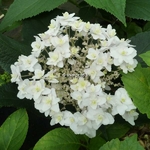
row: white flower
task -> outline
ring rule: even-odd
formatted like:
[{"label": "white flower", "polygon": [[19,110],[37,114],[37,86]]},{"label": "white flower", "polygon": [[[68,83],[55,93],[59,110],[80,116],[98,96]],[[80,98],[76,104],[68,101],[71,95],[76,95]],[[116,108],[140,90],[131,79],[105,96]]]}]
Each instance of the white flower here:
[{"label": "white flower", "polygon": [[11,76],[12,76],[11,82],[15,82],[18,86],[19,91],[17,95],[20,99],[26,98],[34,101],[34,107],[47,117],[51,117],[50,125],[54,125],[58,123],[63,126],[67,126],[76,134],[84,134],[91,138],[96,137],[96,130],[102,125],[113,124],[115,115],[119,114],[128,122],[134,126],[134,121],[139,116],[135,109],[136,109],[130,97],[120,81],[120,72],[122,71],[126,73],[134,71],[137,64],[135,57],[137,53],[133,45],[130,45],[130,40],[120,39],[116,36],[116,32],[110,24],[106,28],[102,28],[100,24],[92,24],[89,22],[82,21],[79,17],[74,17],[75,13],[70,14],[66,11],[62,16],[58,16],[50,21],[50,25],[48,26],[48,30],[35,37],[35,41],[31,43],[32,50],[31,55],[27,56],[23,55],[19,56],[17,61],[11,67],[12,72]]},{"label": "white flower", "polygon": [[12,73],[11,76],[11,82],[18,82],[22,80],[21,77],[19,66],[12,65],[10,66],[11,68]]},{"label": "white flower", "polygon": [[70,48],[72,49],[70,50],[72,55],[77,55],[79,51],[79,48],[74,46]]},{"label": "white flower", "polygon": [[94,62],[96,67],[100,70],[103,68],[105,67],[103,66],[107,66],[107,53],[104,53],[100,52],[97,58]]},{"label": "white flower", "polygon": [[98,84],[97,85],[91,84],[86,90],[87,93],[94,93],[98,95],[98,93],[102,92],[101,86]]},{"label": "white flower", "polygon": [[123,62],[127,63],[131,65],[134,64],[133,58],[135,57],[137,53],[136,52],[134,48],[131,47],[129,48],[121,45],[116,47],[115,46],[110,48],[110,57],[111,55],[114,59],[114,65],[117,66],[121,65]]},{"label": "white flower", "polygon": [[64,58],[69,58],[71,54],[70,55],[70,51],[69,48],[65,47],[61,48],[63,47],[58,47],[54,50],[60,52],[61,56]]},{"label": "white flower", "polygon": [[69,49],[69,39],[68,35],[64,35],[66,36],[53,37],[51,40],[52,45],[56,47],[66,48]]},{"label": "white flower", "polygon": [[74,84],[78,82],[78,79],[77,78],[73,78],[73,79],[69,81]]},{"label": "white flower", "polygon": [[95,68],[90,67],[90,68],[84,70],[85,74],[90,76],[92,80],[96,77],[97,73],[97,70],[96,72]]},{"label": "white flower", "polygon": [[94,60],[98,58],[99,52],[99,51],[92,48],[89,48],[88,53],[88,55],[86,57],[91,60]]},{"label": "white flower", "polygon": [[[91,121],[87,120],[86,117],[85,118],[82,114],[78,113],[73,114],[68,111],[64,111],[63,114],[64,112],[64,116],[63,116],[65,120],[64,122],[66,126],[69,126],[75,133],[76,134],[85,134],[90,137],[91,137],[91,138],[96,136],[96,130],[92,128],[93,125]],[[81,123],[82,121],[83,125],[79,124],[80,121]],[[86,123],[86,124],[83,123],[87,122]]]},{"label": "white flower", "polygon": [[33,85],[33,81],[28,81],[30,80],[26,79],[18,83],[18,89],[19,91],[17,95],[18,98],[23,99],[23,98],[32,99],[33,97],[33,95],[27,91],[29,87]]},{"label": "white flower", "polygon": [[111,57],[110,58],[110,53],[104,53],[100,52],[97,58],[97,59],[91,64],[96,67],[97,70],[101,70],[105,68],[109,71],[111,71],[111,68],[113,67],[111,67],[113,63],[113,61]]},{"label": "white flower", "polygon": [[106,33],[107,33],[108,38],[114,37],[116,34],[116,30],[111,28],[113,27],[109,24],[107,27]]},{"label": "white flower", "polygon": [[33,95],[33,99],[35,100],[39,98],[41,94],[47,94],[51,91],[45,87],[45,83],[43,79],[40,80],[35,82],[33,86],[32,84],[31,88],[30,86],[27,91],[28,91],[28,93]]},{"label": "white flower", "polygon": [[51,43],[51,38],[52,38],[49,34],[43,33],[38,35],[40,36],[40,37],[43,42],[45,47],[53,45]]},{"label": "white flower", "polygon": [[56,36],[59,31],[60,27],[60,22],[59,24],[58,20],[56,20],[52,19],[50,25],[48,26],[49,30],[48,30],[44,33],[52,36]]},{"label": "white flower", "polygon": [[103,28],[100,28],[102,27],[98,24],[93,24],[91,27],[90,32],[93,37],[93,39],[97,40],[98,39],[106,40],[104,39],[106,38],[104,34],[105,32]]},{"label": "white flower", "polygon": [[76,100],[79,106],[79,107],[83,108],[85,105],[82,104],[82,103],[85,98],[86,101],[89,96],[89,94],[84,92],[85,91],[79,92],[80,91],[75,91],[70,94],[73,99]]},{"label": "white flower", "polygon": [[58,101],[59,103],[60,99],[56,97],[55,89],[52,88],[47,96],[42,96],[41,99],[40,103],[38,102],[37,104],[35,99],[35,108],[39,110],[41,112],[45,113],[45,116],[48,116],[49,115],[51,111],[60,112]]},{"label": "white flower", "polygon": [[85,23],[87,22],[85,22],[83,27],[83,31],[87,33],[91,28],[91,26],[90,22]]},{"label": "white flower", "polygon": [[126,111],[130,111],[131,109],[135,109],[135,107],[132,101],[127,92],[124,88],[120,88],[118,89],[117,89],[115,93],[114,100],[116,103],[117,104],[114,104],[113,108],[113,112],[112,112],[115,116],[118,112],[121,116],[122,114],[123,116]]},{"label": "white flower", "polygon": [[71,26],[73,31],[76,31],[81,32],[83,30],[84,22],[83,24],[82,20],[78,20],[76,21],[71,23],[70,26]]},{"label": "white flower", "polygon": [[100,77],[104,75],[104,73],[103,72],[98,69],[100,68],[97,68],[97,66],[93,64],[90,66],[91,67],[84,70],[85,74],[90,76],[90,78],[95,82],[93,83],[98,83],[100,81]]},{"label": "white flower", "polygon": [[21,66],[20,66],[23,71],[28,71],[26,70],[33,72],[35,67],[36,67],[36,64],[38,64],[38,59],[37,59],[32,55],[27,56],[21,55],[21,57],[19,58],[22,63]]},{"label": "white flower", "polygon": [[135,121],[137,119],[139,114],[135,111],[135,109],[128,111],[126,111],[124,115],[121,116],[132,125],[135,125],[134,119]]},{"label": "white flower", "polygon": [[112,70],[113,60],[110,55],[110,53],[105,53],[106,55],[106,59],[107,65],[106,66],[104,65],[105,68],[110,72]]},{"label": "white flower", "polygon": [[[78,113],[73,114],[68,111],[64,111],[63,114],[64,112],[64,116],[63,116],[65,120],[64,122],[66,126],[69,126],[75,133],[76,134],[85,134],[90,137],[91,137],[91,138],[96,136],[96,130],[91,127],[93,127],[93,123],[89,120],[88,121],[84,115],[77,112]],[[79,123],[80,122],[82,123]]]},{"label": "white flower", "polygon": [[86,89],[90,84],[87,80],[84,80],[84,78],[80,77],[77,83],[78,91],[81,91]]},{"label": "white flower", "polygon": [[64,122],[66,126],[70,126],[71,129],[75,124],[76,124],[74,115],[69,111],[65,110],[67,111],[62,112],[64,113],[64,119],[65,121]]},{"label": "white flower", "polygon": [[56,79],[57,77],[57,76],[53,74],[57,71],[54,70],[49,71],[47,74],[44,75],[45,80],[46,80],[51,83],[57,83],[60,82]]},{"label": "white flower", "polygon": [[109,50],[109,48],[110,48],[114,38],[115,37],[111,38],[110,39],[101,41],[101,47],[98,49],[102,52],[106,52],[105,51]]},{"label": "white flower", "polygon": [[97,126],[100,127],[103,123],[103,125],[112,124],[114,123],[114,119],[112,115],[106,112],[105,112],[100,108],[96,109],[89,109],[89,111],[87,113],[87,118],[96,122]]},{"label": "white flower", "polygon": [[123,72],[127,74],[129,72],[133,72],[135,67],[136,67],[138,63],[136,59],[133,59],[134,63],[132,64],[126,63],[122,63],[120,66],[120,67],[123,71]]},{"label": "white flower", "polygon": [[101,107],[105,110],[111,110],[113,105],[115,105],[114,98],[113,100],[114,95],[104,93],[105,95],[106,101]]},{"label": "white flower", "polygon": [[41,50],[45,49],[44,48],[44,44],[39,37],[35,36],[36,40],[36,41],[31,43],[32,50],[32,54],[36,57],[38,57],[41,52]]},{"label": "white flower", "polygon": [[62,24],[60,25],[66,26],[64,25],[69,25],[71,21],[72,22],[76,21],[79,17],[74,17],[75,13],[70,14],[67,12],[63,13],[63,16],[57,16],[56,20],[57,20]]},{"label": "white flower", "polygon": [[76,134],[85,134],[90,137],[91,137],[91,138],[96,136],[96,132],[92,127],[92,122],[84,115],[86,114],[82,114],[78,112],[77,111],[74,115],[74,116],[76,120],[76,125],[73,126],[72,129],[75,133]]},{"label": "white flower", "polygon": [[61,68],[63,67],[63,58],[60,52],[55,50],[54,52],[49,52],[49,58],[46,59],[48,60],[46,64],[48,65],[52,65],[57,66]]},{"label": "white flower", "polygon": [[36,69],[35,68],[34,75],[32,78],[35,79],[41,79],[43,76],[45,72],[44,70]]},{"label": "white flower", "polygon": [[64,121],[63,114],[64,116],[63,112],[57,112],[53,113],[54,114],[50,117],[52,117],[50,124],[50,125],[54,125],[60,123],[58,124],[64,125],[65,122]]},{"label": "white flower", "polygon": [[85,106],[89,107],[89,109],[92,108],[92,109],[96,109],[100,106],[104,104],[106,101],[106,100],[105,96],[101,96],[94,94],[96,93],[91,93],[91,95],[87,98],[83,100],[82,105]]}]

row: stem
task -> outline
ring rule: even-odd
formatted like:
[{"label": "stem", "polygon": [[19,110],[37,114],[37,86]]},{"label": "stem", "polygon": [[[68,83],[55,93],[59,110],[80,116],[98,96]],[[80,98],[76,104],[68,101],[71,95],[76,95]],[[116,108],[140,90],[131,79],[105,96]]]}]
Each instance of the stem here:
[{"label": "stem", "polygon": [[49,55],[49,53],[45,47],[44,51]]},{"label": "stem", "polygon": [[29,77],[33,75],[31,75],[23,75],[20,77]]}]

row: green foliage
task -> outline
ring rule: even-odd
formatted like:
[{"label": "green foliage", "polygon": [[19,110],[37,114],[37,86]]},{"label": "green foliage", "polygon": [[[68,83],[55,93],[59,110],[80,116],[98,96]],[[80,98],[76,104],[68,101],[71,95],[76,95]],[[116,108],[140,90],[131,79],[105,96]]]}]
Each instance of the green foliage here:
[{"label": "green foliage", "polygon": [[139,26],[134,22],[129,22],[127,25],[126,31],[127,35],[128,39],[129,38],[137,34],[142,32],[142,28]]},{"label": "green foliage", "polygon": [[121,138],[122,137],[129,131],[130,127],[128,124],[124,123],[125,124],[121,123],[115,123],[111,125],[109,125],[101,129],[104,137],[106,138],[104,139],[111,140],[115,138]]},{"label": "green foliage", "polygon": [[108,142],[102,146],[99,150],[122,150],[120,149],[120,145],[121,141],[120,143],[119,139],[115,139],[111,140],[110,142]]},{"label": "green foliage", "polygon": [[150,96],[150,68],[142,68],[139,66],[134,70],[136,71],[129,74],[123,74],[122,80],[124,85],[130,96],[132,98],[134,103],[137,107],[141,113],[146,113],[149,118],[150,118],[150,102],[149,104]]},{"label": "green foliage", "polygon": [[78,149],[81,145],[80,141],[78,136],[73,133],[70,129],[62,128],[58,128],[56,129],[55,129],[49,132],[40,139],[36,144],[33,150],[58,150],[56,149],[63,150],[78,150]]},{"label": "green foliage", "polygon": [[1,86],[0,87],[0,106],[11,106],[19,108],[25,108],[32,109],[33,107],[33,102],[25,99],[21,100],[22,99],[17,98],[17,91],[18,93],[16,85],[11,83],[6,83],[8,84],[5,84]]},{"label": "green foliage", "polygon": [[131,44],[135,45],[135,49],[137,50],[137,58],[138,62],[143,64],[143,61],[138,55],[143,53],[149,50],[150,48],[150,41],[149,43],[150,39],[150,32],[144,32],[137,34],[137,35],[132,37],[131,40]]},{"label": "green foliage", "polygon": [[137,35],[132,37],[131,40],[131,44],[135,45],[135,50],[136,48],[137,52],[138,55],[143,53],[149,50],[150,48],[150,41],[149,43],[150,37],[150,32],[144,32],[137,34]]},{"label": "green foliage", "polygon": [[23,109],[19,109],[21,110],[18,110],[9,116],[6,120],[2,125],[0,128],[0,149],[3,150],[19,150],[23,143],[25,139],[27,133],[28,127],[28,117],[26,111]]},{"label": "green foliage", "polygon": [[89,144],[88,145],[88,149],[91,150],[98,150],[99,148],[100,147],[106,143],[106,142],[102,137],[98,136],[96,137],[91,139]]},{"label": "green foliage", "polygon": [[0,66],[6,71],[10,73],[10,65],[14,63],[18,58],[19,55],[24,54],[28,54],[31,48],[28,46],[20,42],[16,41],[1,34],[0,35]]},{"label": "green foliage", "polygon": [[86,2],[90,4],[90,5],[95,7],[98,8],[105,9],[103,10],[107,11],[112,14],[116,17],[125,25],[126,25],[125,16],[125,8],[126,0],[116,0],[118,1],[110,0],[104,0],[106,1],[102,0],[85,0]]},{"label": "green foliage", "polygon": [[126,15],[129,17],[133,18],[146,20],[150,20],[150,8],[149,10],[150,6],[150,1],[148,0],[126,0]]},{"label": "green foliage", "polygon": [[82,7],[79,11],[79,15],[82,19],[83,21],[87,22],[93,20],[93,16],[97,15],[96,14],[96,9],[94,7],[86,6],[87,7]]},{"label": "green foliage", "polygon": [[150,22],[148,22],[144,25],[143,30],[144,31],[150,31]]},{"label": "green foliage", "polygon": [[144,150],[144,149],[137,141],[137,135],[134,135],[131,137],[126,138],[124,141],[119,141],[119,139],[114,139],[109,142],[108,142],[102,146],[99,150],[128,150],[126,149],[133,150]]},{"label": "green foliage", "polygon": [[149,67],[150,65],[150,51],[147,51],[147,52],[140,55],[140,56]]},{"label": "green foliage", "polygon": [[64,11],[57,9],[54,10],[50,12],[46,12],[41,14],[37,16],[32,18],[26,19],[23,21],[22,36],[23,39],[25,43],[29,43],[29,44],[35,40],[34,36],[40,33],[42,33],[48,29],[48,25],[50,24],[50,20],[54,18],[58,15],[62,15],[62,12]]},{"label": "green foliage", "polygon": [[4,72],[4,73],[0,75],[0,86],[9,82],[10,82],[11,78],[10,74],[6,72]]},{"label": "green foliage", "polygon": [[12,23],[13,23],[20,20],[34,16],[42,12],[46,11],[50,11],[67,1],[68,0],[54,0],[56,1],[50,0],[25,0],[24,2],[21,0],[15,0],[11,6],[10,7],[5,17],[0,25],[0,31],[4,29],[8,26],[12,25]]},{"label": "green foliage", "polygon": [[[73,12],[72,8],[63,7],[65,10],[55,9],[60,5],[68,1],[66,0],[13,0],[7,0],[8,4],[12,3],[0,25],[0,31],[10,31],[18,26],[22,27],[20,32],[21,38],[19,42],[6,36],[10,33],[0,34],[0,67],[5,71],[9,73],[0,74],[0,107],[5,106],[11,106],[19,108],[21,107],[30,109],[32,112],[33,106],[33,102],[25,99],[21,100],[17,98],[17,88],[15,84],[8,83],[10,80],[10,65],[14,63],[20,54],[28,55],[31,50],[30,43],[34,40],[34,36],[47,30],[47,27],[52,19],[66,11]],[[119,32],[117,33],[120,37],[127,38],[131,38],[131,44],[134,44],[138,54],[137,59],[139,63],[150,66],[150,52],[145,52],[150,50],[150,1],[146,0],[86,0],[81,2],[81,3],[75,0],[69,0],[69,2],[76,7],[77,13],[84,21],[89,21],[93,23],[98,22],[106,27],[109,22]],[[102,127],[99,130],[102,134],[91,139],[86,137],[75,135],[71,130],[64,128],[57,128],[47,133],[38,141],[33,149],[36,150],[58,150],[56,149],[65,150],[76,150],[80,149],[97,150],[124,150],[128,149],[133,150],[144,150],[137,141],[137,135],[127,138],[123,141],[114,138],[120,138],[124,137],[131,127],[127,124],[117,122],[112,125]],[[150,105],[149,101],[150,95],[150,68],[143,68],[139,65],[134,72],[127,74],[123,74],[122,79],[126,89],[133,100],[134,103],[141,113],[146,113],[150,119]],[[15,150],[20,149],[26,135],[28,126],[28,118],[25,110],[21,109],[11,115],[0,128],[0,150],[6,149]],[[6,11],[5,6],[1,6],[0,11],[5,14]],[[3,4],[4,0],[0,0],[0,4]],[[110,140],[111,142],[105,143]],[[141,20],[135,20],[137,19],[143,19]],[[149,20],[147,21],[141,21],[143,20]]]}]

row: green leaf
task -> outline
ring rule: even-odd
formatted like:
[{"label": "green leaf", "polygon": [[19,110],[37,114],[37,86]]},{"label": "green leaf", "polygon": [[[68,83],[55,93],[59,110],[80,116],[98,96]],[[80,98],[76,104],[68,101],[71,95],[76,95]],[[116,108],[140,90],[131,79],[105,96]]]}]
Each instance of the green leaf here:
[{"label": "green leaf", "polygon": [[0,87],[0,106],[11,106],[19,108],[27,108],[31,110],[33,107],[33,101],[32,101],[25,99],[21,99],[17,98],[17,93],[18,91],[16,85],[11,83],[7,83],[9,84],[5,84],[1,86]]},{"label": "green leaf", "polygon": [[137,52],[138,55],[145,52],[150,49],[150,41],[149,43],[150,39],[150,32],[141,32],[143,33],[139,33],[134,36],[130,38],[132,46],[133,45],[135,45],[135,50],[136,48]]},{"label": "green leaf", "polygon": [[144,25],[143,29],[144,33],[146,31],[150,31],[150,21],[148,22]]},{"label": "green leaf", "polygon": [[121,142],[120,146],[120,150],[128,150],[126,149],[133,150],[144,150],[144,149],[137,140],[137,135],[136,134],[131,137],[127,137],[123,142]]},{"label": "green leaf", "polygon": [[119,138],[123,137],[129,130],[130,128],[128,124],[115,123],[111,125],[107,126],[109,127],[106,127],[105,133],[106,132],[105,134],[107,134],[107,137],[110,141],[112,139]]},{"label": "green leaf", "polygon": [[47,29],[48,31],[48,27],[50,23],[50,20],[54,18],[58,15],[62,15],[62,13],[63,11],[58,9],[54,9],[54,10],[50,12],[46,12],[42,13],[41,14],[31,18],[25,19],[23,22],[22,33],[22,37],[24,41],[24,42],[29,43],[33,42],[35,40],[34,36],[40,33],[44,33]]},{"label": "green leaf", "polygon": [[142,32],[142,28],[138,26],[135,22],[131,22],[127,24],[127,28],[125,29],[126,31],[127,37],[129,38],[137,34],[138,33]]},{"label": "green leaf", "polygon": [[138,55],[143,53],[149,50],[150,50],[150,32],[142,32],[144,33],[140,33],[134,36],[129,40],[131,40],[131,44],[135,45],[135,49],[137,50],[137,57],[136,57],[138,61],[138,62],[143,63],[143,61]]},{"label": "green leaf", "polygon": [[111,140],[110,142],[108,142],[102,146],[99,150],[121,150],[120,147],[120,143],[119,139],[115,139]]},{"label": "green leaf", "polygon": [[149,118],[150,118],[150,68],[141,68],[139,65],[135,70],[134,72],[126,74],[123,74],[122,79],[124,85],[126,90],[128,91],[128,93],[133,100],[134,103],[141,113],[146,113]]},{"label": "green leaf", "polygon": [[140,56],[149,67],[150,65],[150,51],[147,51],[147,52],[140,55]]},{"label": "green leaf", "polygon": [[12,39],[5,36],[1,34],[0,35],[0,65],[5,71],[10,72],[10,65],[14,63],[16,61],[17,61],[19,55],[24,54],[29,54],[31,50],[31,47],[28,46]]},{"label": "green leaf", "polygon": [[148,0],[126,0],[126,16],[137,19],[150,20],[150,8],[149,10],[150,6],[150,1]]},{"label": "green leaf", "polygon": [[95,137],[91,139],[89,144],[88,147],[89,150],[98,150],[99,148],[100,147],[106,143],[106,142],[102,137],[98,136],[96,137]]},{"label": "green leaf", "polygon": [[1,24],[0,25],[0,30],[2,30],[9,26],[13,23],[20,20],[34,16],[42,12],[49,11],[50,11],[62,4],[66,2],[67,0],[36,0],[15,0],[8,10],[8,11]]},{"label": "green leaf", "polygon": [[33,150],[78,150],[81,145],[79,139],[79,137],[73,133],[70,129],[62,128],[58,128],[56,129],[55,129],[49,132],[40,139],[36,144]]},{"label": "green leaf", "polygon": [[90,5],[95,7],[98,8],[103,9],[112,14],[117,18],[126,26],[125,16],[125,12],[126,0],[85,0],[86,2],[90,4]]},{"label": "green leaf", "polygon": [[0,86],[6,83],[5,82],[4,80],[0,79]]},{"label": "green leaf", "polygon": [[94,18],[95,15],[96,17],[96,9],[92,7],[88,6],[80,8],[79,13],[80,18],[84,21],[86,22],[90,21],[89,22],[93,20]]},{"label": "green leaf", "polygon": [[26,111],[23,109],[19,109],[21,110],[18,110],[9,116],[6,120],[2,125],[0,128],[0,149],[3,150],[19,150],[23,143],[25,139],[27,133],[28,127],[28,117]]},{"label": "green leaf", "polygon": [[136,134],[131,137],[127,137],[124,141],[119,141],[119,139],[114,139],[109,142],[108,142],[99,149],[100,150],[128,150],[126,149],[133,150],[144,150],[144,149],[139,143],[137,140],[137,136]]}]

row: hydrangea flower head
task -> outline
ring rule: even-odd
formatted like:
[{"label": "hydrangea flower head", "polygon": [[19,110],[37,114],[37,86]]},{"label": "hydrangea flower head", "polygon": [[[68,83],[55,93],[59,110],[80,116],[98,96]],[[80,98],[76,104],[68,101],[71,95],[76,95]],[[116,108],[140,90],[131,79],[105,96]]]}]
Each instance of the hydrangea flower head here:
[{"label": "hydrangea flower head", "polygon": [[85,134],[91,138],[96,136],[96,130],[102,125],[114,124],[115,119],[115,115],[119,114],[124,119],[134,126],[134,121],[139,116],[133,103],[127,92],[120,83],[116,83],[115,80],[120,77],[120,71],[125,73],[132,72],[137,65],[135,57],[137,53],[133,46],[129,44],[129,40],[120,39],[116,36],[116,32],[110,24],[104,29],[99,23],[93,24],[89,22],[83,22],[79,17],[75,17],[74,13],[70,14],[66,11],[62,16],[58,16],[50,21],[50,25],[48,26],[48,30],[35,36],[35,41],[31,43],[32,50],[31,55],[27,56],[21,55],[15,63],[11,65],[12,75],[11,81],[17,83],[19,91],[17,95],[20,99],[26,98],[29,99],[33,99],[35,108],[37,109],[46,116],[50,116],[51,120],[50,124],[53,125],[58,124],[67,126],[77,134]]}]

